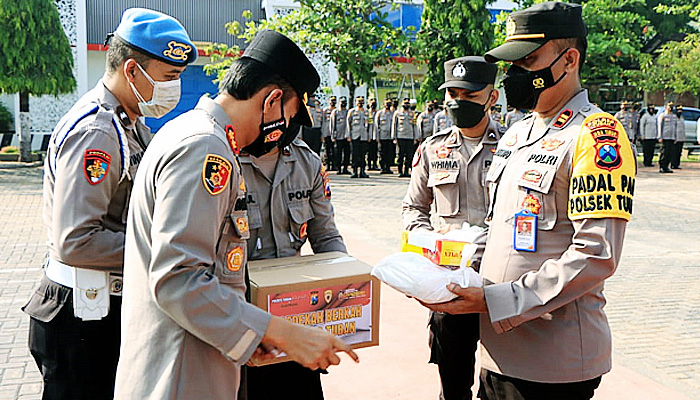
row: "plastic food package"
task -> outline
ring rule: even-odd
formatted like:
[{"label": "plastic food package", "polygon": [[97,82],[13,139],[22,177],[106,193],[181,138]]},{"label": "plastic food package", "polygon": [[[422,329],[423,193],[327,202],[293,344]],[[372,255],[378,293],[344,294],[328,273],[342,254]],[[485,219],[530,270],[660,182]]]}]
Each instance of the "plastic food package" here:
[{"label": "plastic food package", "polygon": [[[371,274],[395,289],[407,295],[418,299],[426,303],[439,303],[449,301],[458,296],[451,292],[445,287],[450,283],[455,283],[464,288],[469,287],[482,287],[482,280],[479,274],[471,268],[465,268],[451,269],[439,266],[417,253],[403,252],[390,255],[381,260],[372,270]],[[467,243],[463,252],[474,254],[476,245]]]}]

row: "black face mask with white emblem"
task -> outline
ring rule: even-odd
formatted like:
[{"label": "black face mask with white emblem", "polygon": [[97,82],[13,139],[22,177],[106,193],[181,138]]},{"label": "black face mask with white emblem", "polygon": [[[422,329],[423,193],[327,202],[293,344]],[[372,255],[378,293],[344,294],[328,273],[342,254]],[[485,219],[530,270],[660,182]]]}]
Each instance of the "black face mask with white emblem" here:
[{"label": "black face mask with white emblem", "polygon": [[508,105],[521,109],[531,110],[535,108],[542,92],[547,89],[554,86],[558,83],[566,76],[566,71],[555,81],[553,77],[551,69],[570,48],[566,48],[548,67],[534,71],[529,71],[514,64],[510,66],[503,79],[503,83]]},{"label": "black face mask with white emblem", "polygon": [[256,139],[250,144],[241,149],[254,157],[259,157],[268,153],[276,147],[283,148],[291,143],[297,135],[299,131],[299,126],[291,123],[287,126],[284,114],[283,101],[280,99],[281,114],[280,118],[271,122],[264,122],[264,114],[261,120],[260,128],[260,133]]}]

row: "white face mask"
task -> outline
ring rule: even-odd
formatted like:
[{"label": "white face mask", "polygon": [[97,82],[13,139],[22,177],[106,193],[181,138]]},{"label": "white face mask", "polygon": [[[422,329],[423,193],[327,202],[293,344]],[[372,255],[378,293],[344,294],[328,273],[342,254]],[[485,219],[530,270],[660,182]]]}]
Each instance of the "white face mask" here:
[{"label": "white face mask", "polygon": [[141,114],[146,117],[160,118],[176,107],[180,99],[180,92],[181,80],[179,79],[168,81],[154,81],[138,63],[136,65],[153,86],[153,92],[152,99],[147,103],[135,87],[132,82],[128,82],[139,102],[138,105]]}]

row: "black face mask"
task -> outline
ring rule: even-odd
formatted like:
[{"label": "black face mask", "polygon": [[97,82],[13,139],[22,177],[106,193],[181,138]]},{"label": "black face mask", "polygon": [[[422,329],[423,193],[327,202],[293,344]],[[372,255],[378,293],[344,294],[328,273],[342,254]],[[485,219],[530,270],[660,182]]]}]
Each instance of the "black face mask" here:
[{"label": "black face mask", "polygon": [[329,103],[331,107],[335,107],[336,106],[336,102],[334,101],[332,101]]},{"label": "black face mask", "polygon": [[259,157],[268,153],[276,147],[282,148],[291,143],[299,132],[298,127],[291,123],[288,128],[284,115],[283,101],[280,101],[281,113],[281,117],[271,122],[264,122],[264,114],[261,118],[260,128],[260,133],[256,139],[250,144],[241,149],[254,157]]},{"label": "black face mask", "polygon": [[548,67],[534,71],[529,71],[514,64],[510,66],[504,77],[503,82],[504,87],[508,104],[516,108],[531,110],[536,107],[539,97],[544,90],[554,86],[558,83],[566,76],[566,71],[555,81],[553,77],[551,69],[570,48],[566,48]]},{"label": "black face mask", "polygon": [[656,113],[656,109],[654,108],[648,108],[648,110],[647,110],[650,115],[655,115]]},{"label": "black face mask", "polygon": [[449,100],[446,105],[449,114],[453,122],[453,124],[459,128],[472,128],[482,121],[486,114],[485,107],[488,102],[481,104],[466,100],[458,100]]},{"label": "black face mask", "polygon": [[347,102],[341,101],[340,103],[340,107],[343,108],[345,108],[347,106]]}]

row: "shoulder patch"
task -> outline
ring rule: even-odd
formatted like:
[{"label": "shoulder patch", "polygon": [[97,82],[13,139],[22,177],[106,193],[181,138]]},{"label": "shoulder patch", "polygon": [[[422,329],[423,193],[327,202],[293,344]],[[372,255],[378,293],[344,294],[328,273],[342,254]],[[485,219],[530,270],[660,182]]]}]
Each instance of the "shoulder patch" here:
[{"label": "shoulder patch", "polygon": [[569,120],[573,115],[573,111],[572,110],[567,108],[568,109],[563,110],[557,117],[555,122],[551,125],[556,128],[560,128],[564,127]]},{"label": "shoulder patch", "polygon": [[202,178],[205,189],[212,195],[216,195],[219,194],[225,190],[229,182],[232,170],[232,165],[227,159],[219,155],[207,154],[207,155],[203,164],[202,174]]},{"label": "shoulder patch", "polygon": [[92,185],[96,185],[100,183],[104,180],[108,173],[111,160],[111,156],[107,153],[101,150],[95,149],[86,149],[84,156],[84,163],[83,172],[88,182]]},{"label": "shoulder patch", "polygon": [[422,150],[422,146],[419,146],[416,150],[413,157],[412,163],[412,167],[414,168],[420,163]]},{"label": "shoulder patch", "polygon": [[324,165],[322,164],[320,168],[320,173],[322,180],[323,188],[324,192],[324,196],[327,200],[331,198],[331,191],[329,179],[329,175]]},{"label": "shoulder patch", "polygon": [[636,173],[636,161],[628,138],[620,122],[607,113],[595,113],[584,120],[574,149],[570,185],[568,216],[572,221],[587,218],[621,218],[629,221],[631,216]]}]

